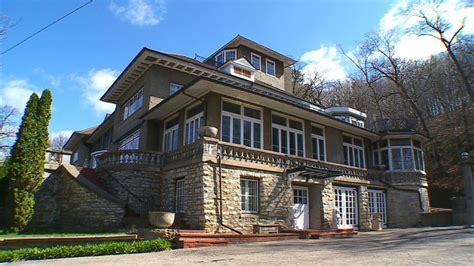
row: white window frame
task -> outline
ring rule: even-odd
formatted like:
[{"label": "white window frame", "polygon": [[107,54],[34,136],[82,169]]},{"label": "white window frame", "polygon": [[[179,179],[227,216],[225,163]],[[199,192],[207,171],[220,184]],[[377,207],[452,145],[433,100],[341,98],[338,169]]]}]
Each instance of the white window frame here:
[{"label": "white window frame", "polygon": [[[412,139],[413,153],[413,159],[415,164],[414,165],[414,170],[418,171],[425,172],[425,166],[424,157],[424,153],[422,149],[422,148],[415,147],[413,144],[413,140]],[[419,152],[418,157],[422,160],[418,162],[419,164],[419,168],[421,169],[416,169],[416,162],[415,153],[416,153]]]},{"label": "white window frame", "polygon": [[[318,140],[317,144],[318,148],[317,158],[314,158],[314,150],[312,151],[311,158],[322,161],[326,161],[327,159],[327,147],[325,138],[326,134],[325,131],[325,127],[319,125],[313,124],[311,124],[312,127],[316,127],[322,129],[323,133],[323,136],[311,133],[311,140],[312,142],[314,138]],[[320,144],[319,140],[321,140],[323,141],[324,151],[324,158],[325,159],[321,160],[320,155]],[[311,147],[313,148],[313,144],[311,141]]]},{"label": "white window frame", "polygon": [[[266,59],[266,73],[271,76],[276,77],[276,65],[275,61],[268,59]],[[273,74],[271,74],[268,72],[269,66],[268,62],[274,63],[273,64]]]},{"label": "white window frame", "polygon": [[[163,136],[163,151],[166,152],[174,150],[178,148],[179,146],[179,121],[178,124],[168,129],[165,128]],[[166,120],[164,124],[164,128],[165,127],[167,122],[176,118],[176,116],[174,117]],[[174,144],[173,137],[177,138],[176,143],[176,147],[172,144]]]},{"label": "white window frame", "polygon": [[[241,190],[241,212],[244,213],[258,213],[259,211],[260,199],[260,184],[259,180],[242,178],[240,180]],[[256,195],[250,195],[250,183],[252,182],[256,183]],[[251,200],[254,199],[255,209],[251,210],[250,207],[250,200]],[[247,185],[242,187],[242,183],[246,184]],[[243,204],[244,208],[242,208]]]},{"label": "white window frame", "polygon": [[185,178],[180,179],[176,180],[175,189],[175,207],[176,213],[183,213],[185,212],[184,207],[185,209],[185,204],[184,200],[185,196]]},{"label": "white window frame", "polygon": [[[237,58],[237,49],[225,49],[218,53],[214,58],[215,62],[221,63],[224,64],[229,61],[227,58],[227,53],[232,52],[236,53],[235,54],[235,58],[231,60],[236,60]],[[221,55],[223,55],[223,62],[218,62],[217,58]]]},{"label": "white window frame", "polygon": [[[189,118],[187,118],[185,123],[184,138],[185,145],[191,144],[198,140],[199,138],[197,130],[199,127],[204,126],[204,111],[201,112]],[[186,112],[193,108],[197,106],[198,105],[196,105],[192,107],[187,109]],[[190,129],[191,124],[192,125],[192,129],[190,131]],[[198,126],[196,128],[196,124],[197,122]]]},{"label": "white window frame", "polygon": [[[252,52],[251,53],[251,63],[255,68],[256,69],[260,71],[262,70],[262,63],[261,56]],[[259,64],[258,67],[254,65],[253,60],[254,57],[258,58],[259,63],[257,64]]]},{"label": "white window frame", "polygon": [[382,217],[383,224],[387,226],[387,194],[385,190],[377,189],[368,189],[369,207],[369,214],[371,215],[374,213],[381,213]]},{"label": "white window frame", "polygon": [[[274,112],[272,112],[272,116],[274,115],[282,117],[286,119],[286,126],[279,125],[272,122],[272,152],[273,150],[273,128],[277,128],[278,130],[278,141],[279,153],[283,153],[282,150],[282,146],[281,141],[282,130],[288,131],[287,132],[287,153],[284,153],[285,154],[292,156],[303,157],[305,157],[305,125],[303,120],[297,118],[289,117],[289,116]],[[290,132],[295,134],[295,155],[290,154]],[[295,129],[290,127],[289,120],[293,120],[301,123],[302,125],[302,130]],[[303,142],[302,145],[302,156],[297,155],[299,151],[298,144],[298,139],[297,135],[301,133]]]},{"label": "white window frame", "polygon": [[138,91],[125,102],[122,107],[123,111],[122,121],[123,120],[125,120],[132,115],[137,111],[143,106],[144,99],[143,92],[143,87],[141,87]]},{"label": "white window frame", "polygon": [[[349,157],[348,159],[350,160],[349,149],[350,148],[352,148],[352,156],[354,165],[351,165],[351,163],[349,160],[349,164],[343,163],[346,165],[358,168],[365,169],[367,168],[366,163],[365,156],[366,158],[365,151],[365,146],[364,139],[362,138],[347,134],[343,134],[343,136],[349,137],[352,139],[352,143],[350,144],[343,141],[343,153],[344,155],[344,150],[347,149],[347,153]],[[356,165],[355,160],[355,152],[357,149],[358,153],[361,149],[362,151],[362,155],[363,159],[359,158],[359,165]],[[362,142],[362,146],[355,145],[354,143],[354,139],[358,139]],[[361,168],[361,161],[363,165]],[[360,152],[357,156],[359,157]]]},{"label": "white window frame", "polygon": [[[244,145],[247,147],[250,147],[258,149],[263,149],[264,144],[263,141],[263,109],[261,108],[231,100],[227,99],[222,99],[221,104],[221,139],[223,142],[223,124],[224,116],[230,117],[230,138],[229,143],[232,143],[240,145]],[[251,147],[244,144],[244,121],[247,121],[251,123]],[[233,143],[233,137],[234,132],[233,129],[233,121],[234,117],[236,119],[240,119],[240,143]],[[240,115],[234,113],[228,112],[223,109],[224,102],[227,102],[241,106],[240,107]],[[249,117],[244,115],[244,111],[245,107],[253,109],[260,111],[260,119],[252,118],[254,117]],[[260,125],[260,147],[255,147],[254,126],[255,122]]]},{"label": "white window frame", "polygon": [[176,83],[172,83],[171,81],[170,86],[170,95],[173,95],[174,94],[182,88],[184,87],[183,85]]},{"label": "white window frame", "polygon": [[119,150],[137,150],[139,149],[140,139],[140,134],[141,136],[140,130],[137,130],[130,134],[119,142]]}]

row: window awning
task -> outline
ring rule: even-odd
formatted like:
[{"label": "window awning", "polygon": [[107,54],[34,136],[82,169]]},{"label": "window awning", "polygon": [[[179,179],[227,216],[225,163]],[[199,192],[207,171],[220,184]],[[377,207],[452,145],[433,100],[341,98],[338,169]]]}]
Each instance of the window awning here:
[{"label": "window awning", "polygon": [[292,178],[299,176],[305,177],[307,179],[311,179],[315,178],[319,179],[323,179],[340,176],[342,175],[342,172],[334,170],[325,169],[321,168],[306,166],[302,165],[304,166],[300,166],[290,169],[288,169],[287,172],[289,175],[289,177],[294,177]]}]

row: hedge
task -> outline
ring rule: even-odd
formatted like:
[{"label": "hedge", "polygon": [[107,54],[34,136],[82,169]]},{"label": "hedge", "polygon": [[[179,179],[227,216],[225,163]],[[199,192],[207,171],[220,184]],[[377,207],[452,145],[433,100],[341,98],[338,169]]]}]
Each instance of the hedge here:
[{"label": "hedge", "polygon": [[139,253],[159,251],[167,250],[171,249],[171,244],[165,239],[160,238],[158,239],[127,242],[112,242],[96,244],[72,245],[67,246],[65,245],[46,248],[30,248],[5,251],[0,251],[0,262],[9,262],[25,260],[51,259],[58,258],[89,256]]}]

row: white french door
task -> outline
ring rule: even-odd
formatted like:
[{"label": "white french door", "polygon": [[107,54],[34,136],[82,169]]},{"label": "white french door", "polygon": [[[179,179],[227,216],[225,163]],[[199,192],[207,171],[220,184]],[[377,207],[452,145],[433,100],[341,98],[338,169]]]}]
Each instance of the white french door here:
[{"label": "white french door", "polygon": [[384,190],[380,190],[370,189],[368,190],[369,198],[369,213],[371,214],[376,213],[380,213],[382,218],[383,224],[386,225],[387,223],[386,194]]},{"label": "white french door", "polygon": [[357,193],[357,189],[352,187],[342,187],[334,186],[335,204],[335,213],[337,224],[337,228],[341,229],[345,229],[356,228],[358,225],[358,214]]},{"label": "white french door", "polygon": [[299,186],[293,186],[293,199],[294,203],[293,207],[294,217],[294,229],[309,229],[309,207],[308,192],[308,188]]}]

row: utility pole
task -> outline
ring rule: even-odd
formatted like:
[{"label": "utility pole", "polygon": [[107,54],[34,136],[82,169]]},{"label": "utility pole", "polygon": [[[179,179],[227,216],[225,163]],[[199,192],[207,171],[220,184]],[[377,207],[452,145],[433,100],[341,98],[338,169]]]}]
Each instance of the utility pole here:
[{"label": "utility pole", "polygon": [[471,168],[471,164],[470,157],[468,152],[462,152],[461,155],[461,161],[463,166],[464,186],[465,195],[467,212],[466,223],[467,227],[474,227],[474,182]]}]

